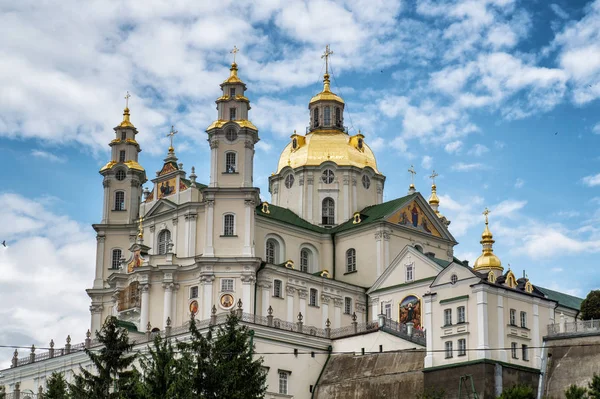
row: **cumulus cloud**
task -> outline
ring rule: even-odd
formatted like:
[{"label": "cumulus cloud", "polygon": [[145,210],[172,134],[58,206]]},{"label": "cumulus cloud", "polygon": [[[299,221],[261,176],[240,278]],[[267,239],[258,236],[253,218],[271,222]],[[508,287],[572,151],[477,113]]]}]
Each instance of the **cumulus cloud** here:
[{"label": "cumulus cloud", "polygon": [[555,13],[555,15],[562,19],[567,19],[569,18],[569,14],[557,4],[555,3],[550,4],[550,6],[551,10]]},{"label": "cumulus cloud", "polygon": [[429,169],[432,167],[433,163],[433,158],[430,156],[426,155],[422,158],[421,165],[424,169]]},{"label": "cumulus cloud", "polygon": [[469,155],[477,156],[481,156],[486,153],[489,152],[489,148],[482,144],[475,144],[468,152]]},{"label": "cumulus cloud", "polygon": [[447,144],[446,144],[444,148],[446,152],[450,154],[454,153],[458,153],[461,149],[463,144],[461,141],[454,141]]},{"label": "cumulus cloud", "polygon": [[600,172],[599,174],[587,176],[582,179],[583,184],[587,185],[589,187],[594,187],[600,185]]}]

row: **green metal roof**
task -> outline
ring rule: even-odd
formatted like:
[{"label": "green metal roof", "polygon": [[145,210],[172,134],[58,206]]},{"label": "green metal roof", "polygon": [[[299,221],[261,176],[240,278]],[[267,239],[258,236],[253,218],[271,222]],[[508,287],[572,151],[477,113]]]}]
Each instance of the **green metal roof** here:
[{"label": "green metal roof", "polygon": [[321,233],[329,233],[332,229],[326,229],[311,223],[303,219],[295,213],[288,209],[274,205],[269,203],[268,205],[269,213],[262,213],[262,203],[256,207],[256,215],[270,219],[276,220],[288,224],[316,232]]},{"label": "green metal roof", "polygon": [[432,260],[443,268],[445,268],[444,269],[450,265],[453,261],[451,261],[435,258],[431,258]]},{"label": "green metal roof", "polygon": [[562,306],[577,310],[580,310],[581,304],[583,299],[545,288],[536,285],[535,287],[539,290],[550,299],[558,302]]},{"label": "green metal roof", "polygon": [[392,212],[396,210],[406,203],[417,197],[417,193],[415,193],[376,205],[373,205],[365,208],[359,212],[361,216],[361,223],[357,224],[353,224],[353,218],[339,225],[331,230],[332,233],[335,233],[348,230],[352,228],[361,226],[383,220],[387,216]]},{"label": "green metal roof", "polygon": [[120,320],[118,319],[116,324],[117,324],[118,327],[124,328],[131,332],[138,332],[137,326],[133,323],[128,321]]}]

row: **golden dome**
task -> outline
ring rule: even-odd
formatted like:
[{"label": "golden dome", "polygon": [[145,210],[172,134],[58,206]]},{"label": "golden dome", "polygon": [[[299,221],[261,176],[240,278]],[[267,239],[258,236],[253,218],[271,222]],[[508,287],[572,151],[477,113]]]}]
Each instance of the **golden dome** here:
[{"label": "golden dome", "polygon": [[333,92],[331,92],[330,87],[329,75],[327,72],[324,76],[324,86],[323,91],[312,97],[309,103],[309,106],[314,103],[318,101],[336,101],[344,104],[344,100]]},{"label": "golden dome", "polygon": [[[434,183],[431,188],[432,190],[431,195],[429,199],[429,204],[432,205],[439,205],[440,201],[437,195],[436,190],[436,186]],[[436,213],[440,213],[437,211],[436,209]]]},{"label": "golden dome", "polygon": [[380,173],[377,168],[376,160],[372,150],[363,141],[363,135],[359,133],[355,136],[350,136],[345,133],[335,129],[320,129],[311,132],[305,136],[292,135],[292,141],[284,149],[280,157],[277,170],[278,174],[286,165],[295,168],[306,166],[318,166],[324,162],[329,161],[333,162],[339,166],[353,166],[361,168],[368,167],[372,168],[376,173]]},{"label": "golden dome", "polygon": [[230,77],[226,79],[223,83],[224,84],[239,83],[243,83],[241,79],[240,79],[237,74],[238,70],[237,65],[235,62],[231,64],[230,72],[231,70]]},{"label": "golden dome", "polygon": [[484,269],[499,269],[502,273],[503,269],[500,259],[493,253],[493,245],[495,241],[493,240],[493,236],[488,226],[488,216],[489,212],[486,207],[484,214],[486,218],[485,223],[485,228],[482,234],[482,238],[480,242],[482,245],[482,253],[475,262],[473,268],[476,272]]},{"label": "golden dome", "polygon": [[134,126],[130,121],[130,112],[128,107],[127,106],[124,110],[123,116],[123,120],[120,124],[119,127],[126,128],[134,128]]}]

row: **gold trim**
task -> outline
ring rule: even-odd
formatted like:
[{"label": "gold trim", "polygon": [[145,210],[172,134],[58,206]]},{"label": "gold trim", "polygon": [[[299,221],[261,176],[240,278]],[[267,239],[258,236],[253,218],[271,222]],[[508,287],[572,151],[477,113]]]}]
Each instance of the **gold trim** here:
[{"label": "gold trim", "polygon": [[242,128],[249,128],[258,131],[258,128],[249,121],[247,120],[217,120],[212,123],[206,130],[207,131],[211,130],[215,128],[220,128],[226,124],[227,123],[232,122],[237,124]]}]

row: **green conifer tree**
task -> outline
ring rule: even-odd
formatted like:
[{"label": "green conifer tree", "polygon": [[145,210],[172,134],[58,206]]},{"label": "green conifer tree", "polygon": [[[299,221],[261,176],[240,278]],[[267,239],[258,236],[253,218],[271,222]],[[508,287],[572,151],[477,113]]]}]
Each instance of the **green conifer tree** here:
[{"label": "green conifer tree", "polygon": [[536,395],[534,391],[530,386],[524,385],[515,385],[510,388],[504,389],[499,399],[535,399]]},{"label": "green conifer tree", "polygon": [[565,391],[565,398],[568,399],[586,399],[587,397],[587,389],[583,387],[580,387],[574,384],[573,384],[566,390]]},{"label": "green conifer tree", "polygon": [[5,386],[1,385],[3,386],[0,386],[0,399],[5,399],[6,395]]},{"label": "green conifer tree", "polygon": [[57,372],[53,372],[47,381],[46,386],[46,392],[44,395],[44,399],[68,399],[69,395],[66,381],[63,374]]},{"label": "green conifer tree", "polygon": [[140,365],[144,377],[143,388],[143,397],[149,399],[161,399],[169,397],[181,397],[173,392],[173,387],[177,378],[176,362],[177,363],[175,350],[168,339],[163,339],[159,334],[154,339],[152,347],[148,346],[148,351],[146,355],[140,358]]},{"label": "green conifer tree", "polygon": [[594,373],[592,381],[588,384],[588,397],[591,399],[600,399],[600,376],[595,373]]}]

